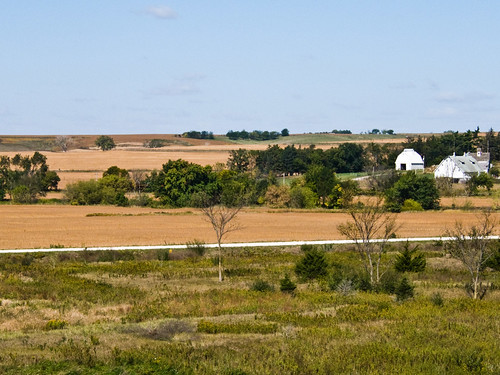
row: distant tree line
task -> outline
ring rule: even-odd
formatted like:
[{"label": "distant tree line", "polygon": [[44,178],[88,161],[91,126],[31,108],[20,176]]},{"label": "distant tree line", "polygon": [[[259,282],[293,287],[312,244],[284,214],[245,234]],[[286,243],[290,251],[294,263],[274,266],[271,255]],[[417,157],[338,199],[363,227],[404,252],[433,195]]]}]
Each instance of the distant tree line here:
[{"label": "distant tree line", "polygon": [[336,129],[332,130],[332,133],[335,134],[352,134],[352,131],[348,130],[339,130]]},{"label": "distant tree line", "polygon": [[192,130],[194,131],[183,132],[182,137],[186,138],[199,139],[214,139],[214,137],[213,132],[203,131],[196,131]]},{"label": "distant tree line", "polygon": [[277,139],[281,136],[284,137],[289,136],[289,131],[285,127],[281,132],[273,131],[267,131],[255,130],[251,132],[247,132],[246,130],[238,131],[233,131],[231,130],[225,134],[231,140],[239,140],[237,139],[250,140],[260,141],[273,140]]}]

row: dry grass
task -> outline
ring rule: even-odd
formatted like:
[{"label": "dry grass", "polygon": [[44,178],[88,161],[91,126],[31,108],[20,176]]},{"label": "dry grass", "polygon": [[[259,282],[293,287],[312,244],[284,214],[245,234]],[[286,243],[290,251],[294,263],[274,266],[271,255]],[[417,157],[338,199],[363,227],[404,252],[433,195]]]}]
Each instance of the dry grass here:
[{"label": "dry grass", "polygon": [[[77,247],[139,245],[183,244],[196,238],[207,243],[213,243],[215,239],[212,228],[200,212],[185,210],[162,210],[136,207],[126,208],[106,206],[41,206],[1,205],[0,210],[0,227],[3,231],[0,241],[0,249],[49,247],[51,245],[63,245],[67,247]],[[237,219],[243,228],[228,235],[226,242],[290,241],[297,240],[325,240],[342,239],[336,227],[350,219],[347,214],[319,210],[310,212],[292,211],[276,211],[270,212],[264,208],[242,210]],[[422,237],[443,235],[446,228],[451,228],[457,220],[472,223],[477,218],[475,213],[455,211],[444,211],[440,212],[410,212],[399,214],[397,221],[402,227],[397,233],[399,237]],[[100,213],[114,216],[86,216],[93,213]],[[495,214],[498,220],[500,214]]]}]

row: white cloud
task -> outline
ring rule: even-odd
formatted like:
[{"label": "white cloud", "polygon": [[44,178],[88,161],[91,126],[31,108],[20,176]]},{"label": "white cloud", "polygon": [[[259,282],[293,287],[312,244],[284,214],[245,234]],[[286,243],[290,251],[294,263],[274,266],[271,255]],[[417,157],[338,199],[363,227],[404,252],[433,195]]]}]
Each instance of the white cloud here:
[{"label": "white cloud", "polygon": [[146,9],[146,13],[160,19],[173,19],[177,18],[177,13],[169,7],[167,6],[161,5],[157,5],[159,6],[152,6]]}]

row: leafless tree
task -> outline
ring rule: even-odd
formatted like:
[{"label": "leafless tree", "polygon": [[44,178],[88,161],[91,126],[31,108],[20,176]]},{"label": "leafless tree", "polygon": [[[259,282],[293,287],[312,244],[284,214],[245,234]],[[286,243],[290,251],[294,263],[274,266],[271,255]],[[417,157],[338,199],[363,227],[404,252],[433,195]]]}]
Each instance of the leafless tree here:
[{"label": "leafless tree", "polygon": [[456,222],[454,228],[446,232],[446,235],[452,238],[446,244],[446,249],[452,257],[458,259],[466,268],[470,274],[471,282],[466,288],[469,295],[474,299],[482,299],[487,291],[488,287],[482,284],[483,274],[485,263],[494,255],[493,241],[490,237],[494,233],[497,223],[491,215],[491,211],[483,211],[477,221],[478,225],[473,225],[467,228],[461,222]]},{"label": "leafless tree", "polygon": [[349,210],[352,221],[339,225],[337,228],[342,235],[354,241],[357,252],[360,254],[364,267],[370,278],[371,283],[379,283],[382,275],[381,268],[382,255],[386,252],[386,247],[388,239],[394,236],[398,227],[396,223],[396,216],[384,210],[382,198],[378,198],[374,203],[370,202],[362,208],[357,210],[353,208]]},{"label": "leafless tree", "polygon": [[55,144],[57,146],[64,152],[66,152],[73,141],[71,137],[63,135],[61,135],[56,137]]},{"label": "leafless tree", "polygon": [[201,208],[202,213],[205,215],[215,231],[218,248],[218,267],[219,281],[223,282],[222,251],[222,242],[225,236],[229,233],[237,230],[241,228],[234,220],[242,208],[242,204],[234,206],[228,206],[215,201],[212,199],[204,199]]},{"label": "leafless tree", "polygon": [[141,170],[132,170],[130,173],[131,178],[133,185],[134,191],[139,193],[140,194],[142,192],[143,188],[144,180],[146,176],[145,172]]}]

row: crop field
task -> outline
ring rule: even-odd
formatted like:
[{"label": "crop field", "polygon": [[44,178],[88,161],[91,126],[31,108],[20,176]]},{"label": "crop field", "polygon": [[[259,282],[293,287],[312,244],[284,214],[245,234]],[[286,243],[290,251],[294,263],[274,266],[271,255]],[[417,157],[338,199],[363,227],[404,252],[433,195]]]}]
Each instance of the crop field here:
[{"label": "crop field", "polygon": [[[24,255],[0,255],[0,373],[9,375],[62,374],[386,374],[498,374],[500,370],[500,329],[498,317],[500,292],[492,289],[482,301],[473,301],[467,297],[463,287],[468,275],[458,262],[444,256],[441,245],[421,244],[427,263],[426,271],[406,275],[414,286],[414,298],[399,302],[391,292],[341,292],[331,286],[340,269],[362,269],[358,255],[345,247],[325,247],[329,275],[319,281],[302,281],[295,276],[294,267],[305,255],[300,248],[228,249],[224,252],[225,281],[218,283],[213,251],[198,256],[184,249],[170,253],[159,251],[95,252]],[[280,281],[287,272],[298,287],[294,293],[280,292]],[[390,269],[397,248],[393,246],[383,259],[384,269]],[[487,283],[499,284],[498,273],[488,272]],[[400,277],[392,271],[387,271],[393,278]]]},{"label": "crop field", "polygon": [[[0,238],[0,249],[19,248],[47,248],[51,246],[78,247],[136,245],[184,244],[195,239],[208,243],[215,243],[215,236],[213,230],[202,214],[197,209],[183,209],[173,210],[131,207],[125,208],[106,206],[30,205],[0,205],[0,227],[2,231]],[[324,240],[342,239],[336,227],[350,218],[347,214],[333,211],[319,210],[304,211],[298,210],[270,210],[266,208],[249,208],[242,211],[237,218],[240,229],[229,234],[226,241],[233,242]],[[446,228],[452,228],[456,220],[471,224],[477,219],[476,213],[455,210],[451,211],[413,212],[400,213],[397,217],[400,228],[397,232],[398,237],[423,237],[444,235]],[[500,218],[500,214],[495,213],[495,217]]]}]

